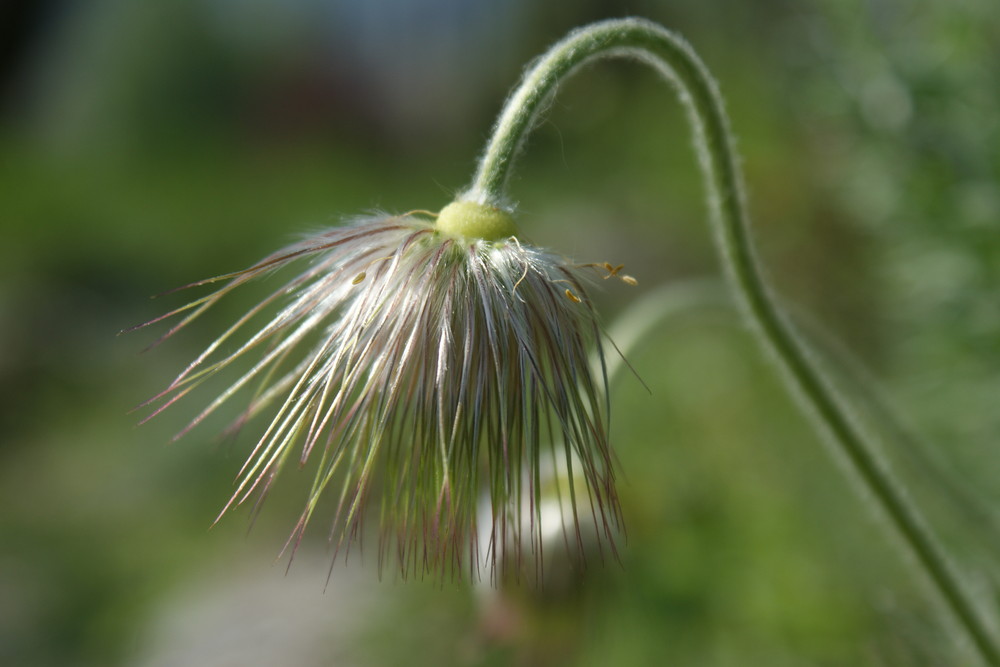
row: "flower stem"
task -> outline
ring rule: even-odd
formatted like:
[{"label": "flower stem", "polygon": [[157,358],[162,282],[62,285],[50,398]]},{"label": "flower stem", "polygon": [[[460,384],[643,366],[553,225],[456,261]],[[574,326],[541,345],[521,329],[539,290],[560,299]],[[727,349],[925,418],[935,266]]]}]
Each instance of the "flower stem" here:
[{"label": "flower stem", "polygon": [[677,89],[692,126],[698,158],[706,183],[711,224],[729,283],[766,350],[808,412],[820,422],[835,451],[847,461],[857,482],[897,531],[905,547],[962,626],[986,663],[1000,666],[1000,652],[987,625],[920,514],[882,462],[877,451],[803,345],[767,288],[749,236],[749,220],[742,179],[720,92],[701,60],[683,39],[656,24],[637,18],[601,22],[576,30],[551,48],[531,69],[507,102],[480,163],[473,185],[459,199],[502,208],[507,203],[506,190],[515,157],[560,84],[586,62],[604,57],[627,56],[646,62],[662,73]]}]

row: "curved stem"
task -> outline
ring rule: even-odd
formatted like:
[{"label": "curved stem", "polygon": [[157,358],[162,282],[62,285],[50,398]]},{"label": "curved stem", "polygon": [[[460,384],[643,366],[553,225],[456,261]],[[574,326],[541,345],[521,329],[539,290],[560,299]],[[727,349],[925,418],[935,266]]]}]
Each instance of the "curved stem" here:
[{"label": "curved stem", "polygon": [[507,102],[480,163],[473,185],[460,199],[505,208],[506,188],[516,155],[559,84],[583,64],[601,57],[628,56],[650,64],[676,86],[693,128],[696,150],[707,188],[711,225],[731,289],[737,294],[744,313],[791,388],[809,412],[824,428],[835,451],[847,461],[860,485],[902,537],[902,541],[988,664],[1000,665],[1000,650],[953,568],[936,543],[922,517],[880,459],[876,451],[808,353],[767,288],[749,236],[749,220],[742,181],[722,99],[714,81],[692,48],[681,38],[651,22],[634,18],[597,23],[570,33],[539,60]]}]

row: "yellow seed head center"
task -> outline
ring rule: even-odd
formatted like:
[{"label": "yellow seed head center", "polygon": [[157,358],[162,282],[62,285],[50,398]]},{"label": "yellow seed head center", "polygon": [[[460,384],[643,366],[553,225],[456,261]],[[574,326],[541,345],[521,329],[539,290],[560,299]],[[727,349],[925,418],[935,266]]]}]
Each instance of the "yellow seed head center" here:
[{"label": "yellow seed head center", "polygon": [[448,205],[439,213],[436,224],[437,230],[453,237],[494,241],[505,239],[517,235],[517,228],[512,216],[499,208],[468,201],[456,201]]}]

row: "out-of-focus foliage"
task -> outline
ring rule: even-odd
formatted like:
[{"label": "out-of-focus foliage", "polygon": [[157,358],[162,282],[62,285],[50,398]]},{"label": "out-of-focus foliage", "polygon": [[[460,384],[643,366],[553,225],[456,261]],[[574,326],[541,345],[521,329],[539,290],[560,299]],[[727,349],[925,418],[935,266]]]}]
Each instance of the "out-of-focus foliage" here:
[{"label": "out-of-focus foliage", "polygon": [[[902,438],[870,409],[862,410],[968,580],[989,593],[997,576],[1000,353],[1000,8],[994,0],[867,0],[530,3],[525,0],[359,2],[192,0],[169,2],[9,2],[0,124],[0,663],[17,665],[202,664],[480,664],[887,665],[968,663],[945,617],[829,456],[730,311],[715,309],[675,318],[628,354],[649,392],[626,371],[615,381],[612,421],[629,536],[620,564],[607,562],[544,590],[492,594],[460,584],[376,582],[374,566],[355,553],[327,577],[323,530],[309,534],[289,575],[271,565],[308,491],[309,469],[282,479],[249,536],[235,515],[206,533],[253,438],[217,441],[210,426],[166,446],[197,407],[183,402],[137,430],[127,410],[159,389],[257,294],[221,307],[183,337],[139,357],[151,335],[114,333],[180,304],[176,297],[145,298],[193,280],[243,267],[301,233],[369,209],[441,208],[466,181],[504,96],[529,60],[576,24],[626,13],[645,15],[687,36],[719,79],[740,141],[760,250],[779,293],[843,342],[872,372],[918,439]],[[632,63],[601,63],[567,84],[529,144],[512,188],[530,239],[585,261],[624,262],[640,286],[604,285],[598,295],[608,325],[635,298],[660,283],[717,274],[684,117],[656,75]]]}]

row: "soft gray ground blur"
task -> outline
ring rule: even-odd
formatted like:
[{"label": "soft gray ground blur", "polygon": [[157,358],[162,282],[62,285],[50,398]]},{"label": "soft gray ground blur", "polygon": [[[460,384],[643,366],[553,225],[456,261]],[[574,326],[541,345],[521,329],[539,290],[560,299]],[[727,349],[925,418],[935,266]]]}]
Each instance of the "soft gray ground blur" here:
[{"label": "soft gray ground blur", "polygon": [[295,569],[287,576],[281,576],[285,568],[279,566],[264,574],[253,564],[215,568],[210,572],[194,572],[187,582],[165,597],[138,642],[133,664],[143,667],[177,667],[200,664],[239,667],[285,664],[303,666],[364,664],[355,635],[365,629],[365,620],[385,606],[391,587],[382,586],[361,568],[341,568],[324,591],[323,583],[330,563],[319,554],[297,558]]}]

